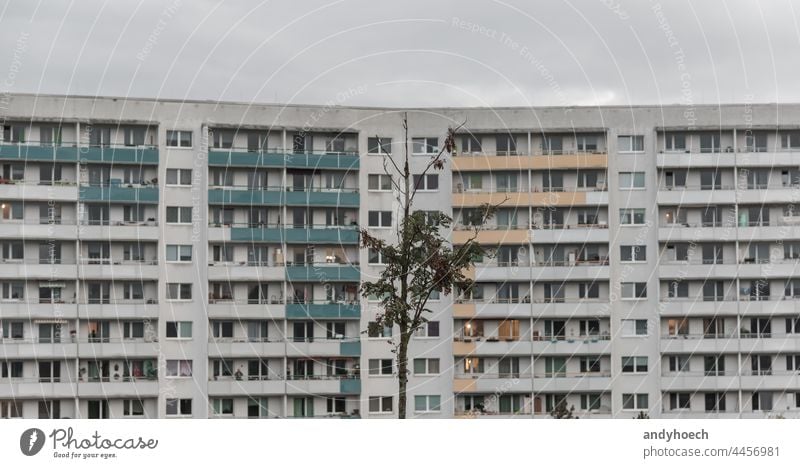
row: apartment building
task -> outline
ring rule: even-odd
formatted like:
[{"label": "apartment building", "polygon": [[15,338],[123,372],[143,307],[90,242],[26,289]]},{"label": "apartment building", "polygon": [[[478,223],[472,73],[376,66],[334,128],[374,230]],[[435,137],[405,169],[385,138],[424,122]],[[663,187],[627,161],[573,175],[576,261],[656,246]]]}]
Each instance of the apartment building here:
[{"label": "apartment building", "polygon": [[[400,208],[385,170],[385,153],[402,158],[405,139],[401,116],[407,112],[412,169],[420,174],[450,126],[460,126],[457,149],[444,170],[419,180],[416,209],[444,211],[455,219],[449,235],[456,246],[476,236],[488,252],[471,271],[477,287],[432,299],[430,321],[412,339],[408,417],[547,418],[562,403],[580,418],[685,417],[755,418],[796,416],[800,410],[800,291],[800,215],[795,205],[800,184],[800,105],[736,105],[688,109],[679,107],[392,109],[52,96],[10,95],[0,105],[3,120],[0,167],[0,418],[281,418],[308,417],[389,418],[397,416],[396,367],[390,341],[396,330],[371,328],[379,303],[359,294],[359,284],[378,275],[383,259],[358,245],[358,229],[365,227],[379,237],[394,240]],[[477,211],[486,202],[500,205],[495,217],[483,225]]]}]

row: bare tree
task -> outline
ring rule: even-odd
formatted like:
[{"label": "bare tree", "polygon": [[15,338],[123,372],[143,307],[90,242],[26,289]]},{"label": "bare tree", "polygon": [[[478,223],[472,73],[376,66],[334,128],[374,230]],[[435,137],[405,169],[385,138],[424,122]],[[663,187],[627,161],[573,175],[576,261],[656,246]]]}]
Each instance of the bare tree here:
[{"label": "bare tree", "polygon": [[456,133],[461,127],[449,128],[441,149],[427,160],[423,170],[413,174],[409,157],[408,118],[406,113],[403,117],[404,139],[403,159],[398,161],[385,151],[383,143],[377,139],[383,155],[384,172],[391,178],[392,189],[396,192],[402,218],[397,223],[396,242],[391,242],[375,237],[366,228],[360,231],[361,246],[378,252],[386,265],[377,280],[361,284],[362,296],[380,298],[380,311],[369,333],[374,334],[386,327],[397,327],[400,335],[389,340],[396,355],[398,383],[398,418],[406,418],[408,371],[408,350],[410,339],[428,320],[428,302],[434,290],[448,296],[456,288],[469,291],[474,283],[465,272],[474,265],[474,259],[484,255],[484,250],[476,240],[479,228],[494,212],[496,206],[484,205],[478,209],[482,219],[473,229],[472,237],[455,247],[446,236],[452,225],[452,217],[439,211],[428,211],[415,210],[415,199],[420,184],[428,174],[443,171],[447,157],[453,155],[456,150]]}]

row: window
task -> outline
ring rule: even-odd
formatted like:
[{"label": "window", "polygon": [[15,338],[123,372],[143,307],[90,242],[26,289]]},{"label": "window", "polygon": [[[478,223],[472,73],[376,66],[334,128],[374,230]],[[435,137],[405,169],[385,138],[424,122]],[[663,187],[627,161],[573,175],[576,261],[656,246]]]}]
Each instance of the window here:
[{"label": "window", "polygon": [[23,321],[11,321],[5,320],[0,322],[0,338],[5,340],[10,339],[15,340],[19,340],[24,338],[23,333]]},{"label": "window", "polygon": [[625,283],[621,283],[621,295],[622,299],[642,299],[647,297],[646,283],[623,282]]},{"label": "window", "polygon": [[368,211],[368,227],[391,227],[392,223],[392,211]]},{"label": "window", "polygon": [[791,372],[795,372],[800,371],[800,355],[797,354],[793,355],[786,355],[786,367],[787,371]]},{"label": "window", "polygon": [[341,414],[346,413],[346,401],[344,397],[326,397],[326,409],[328,414]]},{"label": "window", "polygon": [[252,418],[256,419],[261,418],[266,418],[269,416],[268,405],[268,398],[248,398],[248,418]]},{"label": "window", "polygon": [[619,189],[622,190],[641,189],[645,188],[645,172],[619,172]]},{"label": "window", "polygon": [[166,324],[166,338],[179,339],[188,339],[192,338],[192,322],[188,321],[167,321]]},{"label": "window", "polygon": [[192,169],[167,169],[166,180],[166,185],[187,186],[192,186]]},{"label": "window", "polygon": [[167,283],[167,300],[192,300],[192,283]]},{"label": "window", "polygon": [[420,326],[415,332],[415,337],[439,337],[439,328],[440,326],[439,321],[428,321]]},{"label": "window", "polygon": [[579,362],[580,373],[592,373],[601,372],[601,358],[598,356],[581,356]]},{"label": "window", "polygon": [[192,207],[167,207],[167,223],[171,223],[190,224],[192,221]]},{"label": "window", "polygon": [[60,401],[56,400],[44,400],[38,402],[38,419],[61,419],[60,410]]},{"label": "window", "polygon": [[381,326],[378,322],[368,322],[368,338],[392,338],[392,327]]},{"label": "window", "polygon": [[368,154],[372,155],[385,154],[391,154],[392,139],[383,137],[369,137],[368,140]]},{"label": "window", "polygon": [[2,290],[0,298],[4,300],[10,300],[14,301],[24,299],[24,290],[25,284],[22,282],[12,281],[14,282],[6,282],[0,283],[2,286]]},{"label": "window", "polygon": [[670,410],[674,410],[691,409],[691,394],[684,392],[677,393],[673,392],[669,394],[670,402]]},{"label": "window", "polygon": [[754,411],[771,411],[773,408],[773,395],[771,392],[759,391],[753,393],[752,400],[752,407]]},{"label": "window", "polygon": [[689,355],[676,355],[672,356],[669,356],[668,363],[670,372],[686,372],[690,371],[690,364]]},{"label": "window", "polygon": [[719,392],[714,392],[710,393],[705,393],[705,410],[708,412],[724,412],[726,409],[726,400],[725,393]]},{"label": "window", "polygon": [[393,410],[393,402],[391,396],[369,396],[369,413],[391,413]]},{"label": "window", "polygon": [[123,323],[123,337],[126,339],[144,339],[145,325],[144,321],[127,321]]},{"label": "window", "polygon": [[622,373],[646,373],[648,370],[648,358],[645,356],[622,356]]},{"label": "window", "polygon": [[412,138],[412,154],[436,154],[439,152],[438,143],[438,139],[434,137],[432,138],[424,137],[426,138]]},{"label": "window", "polygon": [[438,178],[438,174],[427,174],[423,175],[421,174],[419,175],[413,175],[413,183],[415,188],[420,191],[437,191],[439,186],[438,184],[439,180]]},{"label": "window", "polygon": [[22,418],[22,403],[18,401],[12,400],[0,400],[0,419]]},{"label": "window", "polygon": [[166,260],[169,262],[192,262],[192,245],[167,245],[166,250]]},{"label": "window", "polygon": [[192,399],[182,399],[166,398],[166,414],[169,416],[191,416],[192,412]]},{"label": "window", "polygon": [[192,132],[183,130],[167,130],[166,147],[191,148],[192,146]]},{"label": "window", "polygon": [[218,416],[233,415],[233,399],[229,398],[216,398],[212,400],[212,406],[214,415]]},{"label": "window", "polygon": [[385,264],[382,253],[380,250],[370,248],[368,251],[368,264],[383,265]]},{"label": "window", "polygon": [[620,209],[620,225],[645,225],[645,209],[634,209],[626,208],[624,209]]},{"label": "window", "polygon": [[392,179],[390,175],[386,174],[369,174],[368,179],[368,190],[373,191],[392,191]]},{"label": "window", "polygon": [[416,395],[414,399],[414,404],[415,412],[439,412],[441,408],[440,405],[440,395]]},{"label": "window", "polygon": [[2,372],[0,373],[0,377],[5,378],[23,378],[23,361],[3,361],[1,366]]},{"label": "window", "polygon": [[623,409],[628,410],[647,410],[649,405],[648,404],[648,394],[623,394],[622,397],[623,405]]},{"label": "window", "polygon": [[144,405],[141,399],[127,399],[123,401],[123,416],[144,416]]},{"label": "window", "polygon": [[620,247],[620,260],[623,262],[646,262],[646,246],[642,245],[624,245]]},{"label": "window", "polygon": [[369,365],[369,375],[392,375],[393,371],[393,359],[369,359],[368,363]]},{"label": "window", "polygon": [[681,151],[686,151],[686,135],[682,133],[665,133],[665,150],[670,152]]},{"label": "window", "polygon": [[418,358],[413,360],[414,375],[434,375],[439,374],[439,359],[431,358]]},{"label": "window", "polygon": [[620,135],[617,140],[618,146],[618,152],[622,153],[633,152],[640,152],[644,151],[644,139],[643,135]]},{"label": "window", "polygon": [[166,377],[192,377],[192,360],[167,360],[166,367]]},{"label": "window", "polygon": [[212,335],[215,338],[233,338],[233,321],[211,321]]},{"label": "window", "polygon": [[580,398],[581,404],[581,410],[599,410],[601,406],[602,400],[601,394],[582,394]]},{"label": "window", "polygon": [[646,319],[622,319],[622,336],[628,337],[633,336],[648,336],[648,325]]}]

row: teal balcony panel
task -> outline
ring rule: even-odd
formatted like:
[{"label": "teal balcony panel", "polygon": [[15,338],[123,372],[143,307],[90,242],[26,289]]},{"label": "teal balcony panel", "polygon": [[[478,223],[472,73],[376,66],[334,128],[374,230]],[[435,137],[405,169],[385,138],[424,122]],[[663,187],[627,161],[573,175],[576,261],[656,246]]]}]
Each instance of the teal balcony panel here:
[{"label": "teal balcony panel", "polygon": [[292,228],[286,229],[285,236],[285,242],[290,244],[299,243],[304,244],[327,243],[339,245],[346,244],[357,244],[359,240],[359,233],[357,229],[353,228],[342,228],[326,227],[324,228]]},{"label": "teal balcony panel", "polygon": [[78,148],[67,146],[36,146],[7,144],[5,145],[0,145],[0,159],[7,160],[34,161],[45,161],[74,162],[78,162]]},{"label": "teal balcony panel", "polygon": [[310,281],[315,282],[338,281],[360,281],[360,270],[357,266],[347,265],[326,265],[322,266],[286,266],[286,278],[290,281]]},{"label": "teal balcony panel", "polygon": [[340,393],[344,394],[348,394],[355,395],[361,393],[361,379],[342,379],[340,382]]},{"label": "teal balcony panel", "polygon": [[265,153],[229,150],[228,151],[218,149],[214,150],[209,150],[208,161],[208,166],[239,167],[245,167],[249,168],[258,167],[269,167],[280,168],[284,167],[284,155],[281,153]]},{"label": "teal balcony panel", "polygon": [[331,192],[309,191],[303,192],[300,191],[296,192],[286,192],[286,204],[289,206],[316,206],[339,207],[359,207],[360,201],[359,193],[355,192]]},{"label": "teal balcony panel", "polygon": [[79,149],[81,161],[89,163],[104,163],[157,165],[159,162],[159,153],[157,148],[141,147],[83,147]]},{"label": "teal balcony panel", "polygon": [[286,317],[292,319],[317,318],[329,318],[356,319],[360,318],[360,305],[356,304],[332,304],[286,304]]},{"label": "teal balcony panel", "polygon": [[323,169],[346,170],[359,170],[359,156],[355,154],[299,154],[276,152],[253,152],[238,150],[209,149],[208,162],[209,166],[236,167],[257,167]]},{"label": "teal balcony panel", "polygon": [[361,341],[344,341],[340,343],[340,355],[345,356],[361,356]]},{"label": "teal balcony panel", "polygon": [[257,205],[282,206],[284,192],[280,191],[252,190],[211,189],[208,194],[208,203],[212,204]]},{"label": "teal balcony panel", "polygon": [[283,243],[283,230],[279,228],[243,228],[235,227],[231,229],[231,241],[261,242],[274,243]]},{"label": "teal balcony panel", "polygon": [[158,188],[154,187],[135,187],[113,186],[81,186],[79,189],[79,197],[80,201],[93,202],[101,201],[106,202],[116,202],[148,204],[157,204],[159,200],[159,195]]},{"label": "teal balcony panel", "polygon": [[324,169],[352,170],[357,171],[359,168],[359,156],[356,154],[296,154],[290,153],[286,155],[286,168],[293,168]]}]

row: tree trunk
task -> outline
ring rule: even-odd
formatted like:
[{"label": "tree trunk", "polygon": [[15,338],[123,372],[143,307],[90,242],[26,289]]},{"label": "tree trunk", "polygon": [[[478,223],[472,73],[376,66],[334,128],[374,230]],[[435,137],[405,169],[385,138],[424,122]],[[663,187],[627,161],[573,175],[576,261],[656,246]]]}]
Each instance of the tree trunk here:
[{"label": "tree trunk", "polygon": [[397,354],[398,364],[398,419],[406,419],[407,399],[408,364],[408,347],[410,334],[403,332],[401,336]]}]

